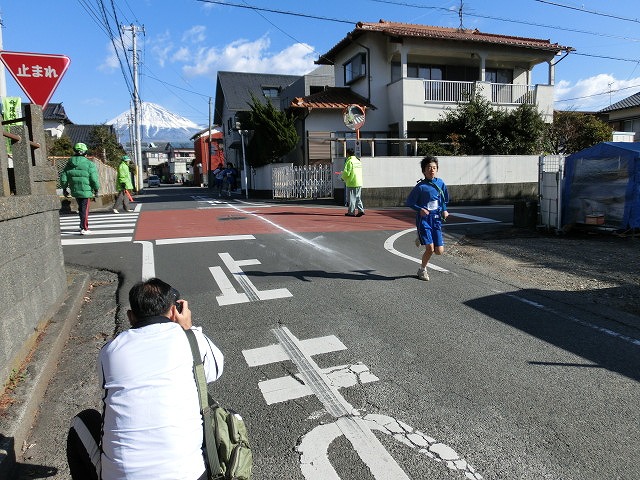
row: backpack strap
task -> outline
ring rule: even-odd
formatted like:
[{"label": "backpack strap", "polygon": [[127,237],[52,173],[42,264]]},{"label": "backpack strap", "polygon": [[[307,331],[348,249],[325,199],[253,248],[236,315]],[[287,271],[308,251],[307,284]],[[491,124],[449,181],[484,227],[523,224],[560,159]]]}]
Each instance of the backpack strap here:
[{"label": "backpack strap", "polygon": [[212,417],[209,413],[211,407],[207,390],[207,385],[202,361],[196,337],[192,330],[186,329],[185,333],[189,342],[193,358],[193,371],[198,393],[200,408],[200,412],[203,419],[203,429],[204,433],[203,438],[204,445],[207,455],[209,472],[212,478],[223,478],[217,476],[221,469],[214,432],[214,426],[212,421]]},{"label": "backpack strap", "polygon": [[430,180],[425,180],[425,183],[429,185],[434,187],[439,192],[439,196],[442,198],[442,202],[443,208],[440,209],[442,210],[446,210],[446,199],[443,191],[434,181]]}]

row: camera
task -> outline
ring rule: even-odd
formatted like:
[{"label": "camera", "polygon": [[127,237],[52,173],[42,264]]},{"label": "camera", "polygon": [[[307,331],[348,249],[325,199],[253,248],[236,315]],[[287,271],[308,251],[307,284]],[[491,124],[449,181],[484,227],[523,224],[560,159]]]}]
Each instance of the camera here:
[{"label": "camera", "polygon": [[180,298],[180,294],[176,289],[172,287],[170,291],[170,292],[174,297],[174,303],[178,312],[178,313],[182,313],[182,309],[183,307],[182,303],[177,302]]}]

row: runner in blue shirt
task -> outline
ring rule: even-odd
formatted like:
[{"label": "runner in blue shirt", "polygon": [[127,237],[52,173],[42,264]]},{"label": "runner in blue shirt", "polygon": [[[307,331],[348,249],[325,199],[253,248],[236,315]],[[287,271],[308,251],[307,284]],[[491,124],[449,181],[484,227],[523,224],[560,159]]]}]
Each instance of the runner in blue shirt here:
[{"label": "runner in blue shirt", "polygon": [[427,270],[427,265],[433,253],[440,255],[444,252],[444,242],[441,228],[448,215],[447,209],[448,195],[447,188],[443,180],[436,177],[438,169],[438,159],[432,156],[426,156],[421,161],[421,167],[424,177],[413,189],[406,200],[406,205],[416,211],[416,224],[418,237],[416,241],[416,246],[425,245],[425,250],[417,276],[420,280],[429,281],[429,276]]}]

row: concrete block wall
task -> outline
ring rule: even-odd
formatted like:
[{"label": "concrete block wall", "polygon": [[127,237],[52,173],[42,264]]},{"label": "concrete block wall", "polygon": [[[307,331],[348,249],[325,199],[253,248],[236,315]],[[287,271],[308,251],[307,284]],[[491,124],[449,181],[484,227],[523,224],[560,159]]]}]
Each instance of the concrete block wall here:
[{"label": "concrete block wall", "polygon": [[[50,320],[53,313],[60,305],[66,295],[67,283],[60,237],[59,222],[60,199],[56,194],[56,171],[48,163],[44,149],[44,132],[40,107],[28,105],[26,116],[29,120],[29,126],[11,127],[10,132],[20,138],[12,146],[16,192],[3,188],[0,197],[0,304],[4,309],[4,313],[0,318],[0,391],[2,391],[13,370],[18,368],[37,339],[39,331]],[[5,187],[9,176],[7,166],[7,153],[5,148],[0,148],[0,178]]]}]

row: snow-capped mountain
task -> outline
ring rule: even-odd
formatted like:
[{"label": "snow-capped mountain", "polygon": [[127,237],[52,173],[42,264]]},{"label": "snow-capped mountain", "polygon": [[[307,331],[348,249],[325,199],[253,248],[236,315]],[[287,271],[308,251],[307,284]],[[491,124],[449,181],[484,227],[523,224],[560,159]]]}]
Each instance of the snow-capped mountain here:
[{"label": "snow-capped mountain", "polygon": [[[184,117],[175,114],[156,104],[144,101],[141,105],[140,117],[141,141],[146,142],[188,142],[191,137],[197,132],[207,128],[198,125]],[[128,143],[130,138],[130,132],[133,128],[133,115],[131,111],[126,111],[106,123],[115,127],[120,144]]]}]

